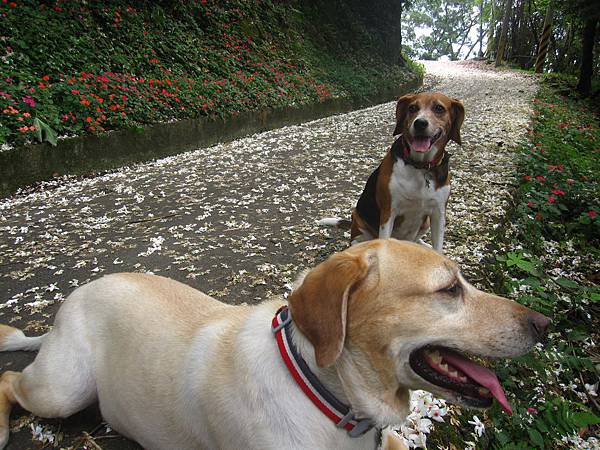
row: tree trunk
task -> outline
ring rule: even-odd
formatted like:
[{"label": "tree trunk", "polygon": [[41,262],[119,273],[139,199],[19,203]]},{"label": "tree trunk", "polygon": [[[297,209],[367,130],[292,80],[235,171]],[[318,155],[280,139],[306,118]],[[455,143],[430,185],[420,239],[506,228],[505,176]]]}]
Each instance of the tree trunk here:
[{"label": "tree trunk", "polygon": [[486,59],[491,60],[492,58],[495,45],[494,38],[496,26],[496,20],[497,14],[495,6],[495,0],[491,0],[490,8],[491,7],[489,24],[488,33],[488,38],[486,46],[485,57]]},{"label": "tree trunk", "polygon": [[539,44],[538,48],[538,52],[535,65],[535,73],[542,73],[547,53],[552,28],[553,8],[552,2],[549,2],[544,22],[544,25]]},{"label": "tree trunk", "polygon": [[510,20],[512,9],[513,0],[505,0],[503,21],[502,22],[502,27],[496,56],[495,65],[497,67],[501,65],[504,55],[508,33],[509,22]]},{"label": "tree trunk", "polygon": [[585,27],[583,32],[582,53],[582,60],[577,90],[582,96],[589,96],[591,92],[591,83],[593,72],[593,52],[597,25],[598,21],[597,17],[587,18],[585,22]]},{"label": "tree trunk", "polygon": [[514,13],[511,18],[511,22],[510,26],[511,34],[510,45],[507,52],[506,57],[507,61],[518,62],[519,54],[519,45],[521,26],[521,21],[523,16],[523,12],[524,4],[521,0],[516,0],[513,6]]},{"label": "tree trunk", "polygon": [[[480,0],[479,13],[479,24],[478,35],[479,47],[478,58],[483,58],[483,44],[484,30],[483,26],[484,26],[483,16],[484,4],[484,0]],[[469,57],[467,56],[465,59]],[[489,19],[492,20],[492,18]]]}]

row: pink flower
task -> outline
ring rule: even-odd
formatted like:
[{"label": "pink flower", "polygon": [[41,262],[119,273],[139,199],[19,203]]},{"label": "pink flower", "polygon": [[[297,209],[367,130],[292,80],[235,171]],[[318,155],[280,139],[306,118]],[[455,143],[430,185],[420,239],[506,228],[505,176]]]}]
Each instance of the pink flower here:
[{"label": "pink flower", "polygon": [[592,219],[593,219],[597,217],[597,212],[592,210],[587,213],[587,215]]},{"label": "pink flower", "polygon": [[34,99],[30,96],[26,96],[22,98],[22,101],[28,105],[29,106],[33,108],[36,106],[36,103]]},{"label": "pink flower", "polygon": [[548,203],[552,203],[551,204],[555,202],[556,200],[553,196],[549,196],[547,199]]},{"label": "pink flower", "polygon": [[527,408],[527,412],[531,414],[535,414],[537,413],[537,409],[532,407],[528,407],[530,408]]}]

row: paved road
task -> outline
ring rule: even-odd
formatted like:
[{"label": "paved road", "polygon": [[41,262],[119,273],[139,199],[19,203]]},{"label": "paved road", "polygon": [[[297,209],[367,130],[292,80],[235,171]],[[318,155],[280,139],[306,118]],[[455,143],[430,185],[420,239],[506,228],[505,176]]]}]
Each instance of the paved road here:
[{"label": "paved road", "polygon": [[[0,201],[0,321],[21,327],[33,334],[47,331],[62,300],[77,286],[108,273],[122,271],[147,271],[175,278],[229,303],[254,303],[272,295],[286,294],[296,273],[347,246],[347,239],[341,231],[319,228],[314,224],[320,217],[333,215],[348,216],[370,172],[375,168],[391,144],[394,121],[394,102],[272,131],[85,180],[56,182],[34,193]],[[462,263],[466,274],[479,283],[484,278],[479,267],[496,224],[503,219],[510,190],[515,184],[513,146],[524,136],[536,83],[529,77],[506,71],[498,72],[478,63],[429,63],[425,85],[462,99],[466,107],[462,148],[451,146],[452,193],[449,207],[446,252]],[[32,427],[63,439],[61,446],[83,446],[88,432],[102,449],[129,449],[140,448],[103,427],[97,408],[92,408],[65,421],[40,420],[21,410],[13,414],[13,432],[8,449],[40,448],[44,445],[32,438]],[[0,369],[21,370],[35,355],[20,352],[0,355]]]}]

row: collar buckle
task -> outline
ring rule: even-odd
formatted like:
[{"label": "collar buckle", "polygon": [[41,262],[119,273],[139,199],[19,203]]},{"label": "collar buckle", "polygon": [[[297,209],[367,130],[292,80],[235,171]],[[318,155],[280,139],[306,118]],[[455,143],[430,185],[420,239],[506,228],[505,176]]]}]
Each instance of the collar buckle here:
[{"label": "collar buckle", "polygon": [[366,418],[357,420],[356,424],[353,429],[348,432],[349,436],[353,438],[359,437],[370,431],[374,426],[374,425],[371,419]]}]

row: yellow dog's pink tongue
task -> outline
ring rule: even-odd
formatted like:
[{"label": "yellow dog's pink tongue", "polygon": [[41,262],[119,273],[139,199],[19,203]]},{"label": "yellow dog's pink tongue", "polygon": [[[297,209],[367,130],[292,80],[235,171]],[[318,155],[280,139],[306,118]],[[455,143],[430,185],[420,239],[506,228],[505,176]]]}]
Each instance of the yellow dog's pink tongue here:
[{"label": "yellow dog's pink tongue", "polygon": [[469,377],[476,382],[489,390],[491,394],[495,397],[502,406],[504,410],[507,414],[512,415],[512,410],[498,379],[495,373],[490,370],[471,361],[455,353],[443,352],[442,356],[448,363],[464,372]]},{"label": "yellow dog's pink tongue", "polygon": [[423,153],[428,151],[431,145],[431,139],[428,137],[417,137],[419,138],[414,138],[411,144],[411,148],[415,151],[418,152]]}]

